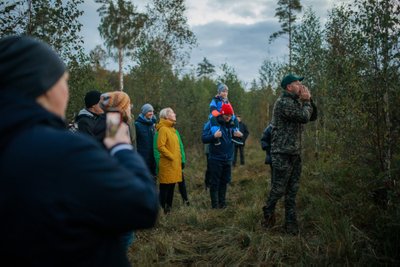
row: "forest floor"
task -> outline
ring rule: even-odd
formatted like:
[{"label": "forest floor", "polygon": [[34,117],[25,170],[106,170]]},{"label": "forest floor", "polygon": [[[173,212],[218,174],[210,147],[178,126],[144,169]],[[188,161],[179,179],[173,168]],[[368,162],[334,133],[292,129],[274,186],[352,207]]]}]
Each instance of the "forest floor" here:
[{"label": "forest floor", "polygon": [[[304,163],[299,193],[297,199],[297,205],[300,234],[295,236],[286,234],[282,229],[284,214],[283,200],[279,201],[277,207],[277,222],[274,228],[267,230],[261,226],[263,206],[270,188],[270,168],[264,164],[265,153],[255,144],[246,147],[246,165],[233,167],[232,180],[227,192],[227,209],[211,210],[209,191],[205,191],[204,174],[206,165],[204,153],[191,151],[187,152],[188,163],[185,169],[185,177],[191,206],[184,205],[177,188],[175,192],[172,212],[165,216],[161,210],[154,229],[138,231],[136,240],[132,245],[128,253],[128,257],[133,266],[152,266],[156,265],[169,266],[251,265],[260,266],[291,265],[359,265],[369,264],[376,265],[394,265],[399,263],[399,257],[380,256],[380,252],[375,249],[376,243],[369,230],[374,222],[365,222],[365,212],[371,213],[375,216],[389,216],[386,211],[382,211],[359,196],[351,187],[357,180],[346,184],[348,174],[344,173],[342,179],[335,179],[337,174],[324,171],[313,163]],[[400,245],[389,244],[390,251],[383,254],[395,254]],[[352,202],[354,198],[360,199],[356,203]]]}]

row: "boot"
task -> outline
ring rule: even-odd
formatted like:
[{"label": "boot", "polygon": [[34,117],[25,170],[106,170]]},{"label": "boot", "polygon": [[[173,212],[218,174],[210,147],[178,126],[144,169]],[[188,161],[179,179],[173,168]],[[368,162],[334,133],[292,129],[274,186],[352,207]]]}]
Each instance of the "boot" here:
[{"label": "boot", "polygon": [[296,210],[293,208],[289,209],[291,208],[286,207],[285,212],[285,220],[284,229],[287,234],[293,235],[297,235],[299,232],[299,230],[297,220]]},{"label": "boot", "polygon": [[214,189],[211,189],[210,187],[210,191],[211,203],[212,209],[217,209],[218,207],[218,191]]},{"label": "boot", "polygon": [[276,219],[275,214],[274,213],[270,214],[264,215],[264,221],[262,221],[262,226],[266,228],[271,228],[275,225]]}]

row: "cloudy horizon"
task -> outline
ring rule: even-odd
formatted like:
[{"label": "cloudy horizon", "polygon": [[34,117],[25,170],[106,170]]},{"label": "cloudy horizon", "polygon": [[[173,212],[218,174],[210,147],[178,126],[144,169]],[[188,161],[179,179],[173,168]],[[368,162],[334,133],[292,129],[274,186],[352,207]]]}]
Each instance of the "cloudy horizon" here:
[{"label": "cloudy horizon", "polygon": [[[234,68],[240,80],[249,85],[252,80],[259,77],[258,71],[263,61],[267,58],[275,59],[280,61],[287,60],[288,51],[287,44],[287,38],[282,37],[269,44],[268,39],[270,35],[280,29],[279,19],[274,16],[278,0],[205,0],[201,1],[193,0],[186,0],[186,14],[189,26],[196,36],[199,44],[192,50],[189,65],[184,70],[188,71],[194,69],[205,57],[216,67],[217,73],[220,66],[225,63]],[[96,46],[104,44],[97,30],[100,20],[97,12],[98,4],[91,0],[85,2],[81,7],[85,11],[80,21],[83,25],[81,33],[84,39],[84,48],[88,52]],[[321,20],[321,25],[325,23],[328,12],[336,5],[350,0],[335,1],[331,0],[300,0],[304,10],[297,16],[299,20],[306,9],[311,8]],[[145,11],[145,6],[151,1],[147,0],[138,0],[133,2],[141,12]],[[107,69],[116,69],[116,63],[108,63]]]}]

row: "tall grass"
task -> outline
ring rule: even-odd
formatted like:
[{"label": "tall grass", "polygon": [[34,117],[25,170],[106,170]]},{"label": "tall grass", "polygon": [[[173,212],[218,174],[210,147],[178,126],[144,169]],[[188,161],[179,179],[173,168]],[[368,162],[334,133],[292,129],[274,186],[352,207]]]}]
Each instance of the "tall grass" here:
[{"label": "tall grass", "polygon": [[268,231],[261,227],[263,205],[270,188],[269,166],[264,165],[264,153],[255,145],[246,146],[246,165],[234,168],[232,182],[228,188],[227,198],[228,206],[225,210],[212,210],[208,191],[204,187],[205,157],[201,150],[188,151],[188,161],[185,173],[191,206],[185,206],[176,190],[172,212],[167,215],[161,214],[154,229],[137,232],[137,239],[130,249],[128,256],[133,266],[173,265],[178,266],[243,265],[269,266],[282,265],[379,265],[394,266],[400,264],[399,242],[400,234],[398,197],[394,197],[391,205],[385,210],[374,204],[369,197],[367,184],[373,177],[368,177],[368,171],[359,170],[355,167],[337,162],[322,161],[315,162],[305,161],[297,202],[300,233],[297,237],[284,234],[281,227],[284,217],[284,209],[282,201],[277,204],[278,225]]}]

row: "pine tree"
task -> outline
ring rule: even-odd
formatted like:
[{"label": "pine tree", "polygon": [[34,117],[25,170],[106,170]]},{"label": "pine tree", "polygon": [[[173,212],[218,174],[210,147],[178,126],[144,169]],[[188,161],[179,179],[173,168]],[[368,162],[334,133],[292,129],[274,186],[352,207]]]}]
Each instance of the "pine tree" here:
[{"label": "pine tree", "polygon": [[279,22],[281,23],[281,30],[274,33],[270,35],[269,41],[270,43],[277,38],[283,35],[287,34],[289,39],[288,43],[289,51],[289,69],[292,65],[292,37],[294,25],[296,18],[295,12],[301,12],[302,6],[299,0],[278,0],[278,6],[276,10],[275,16],[279,18]]}]

